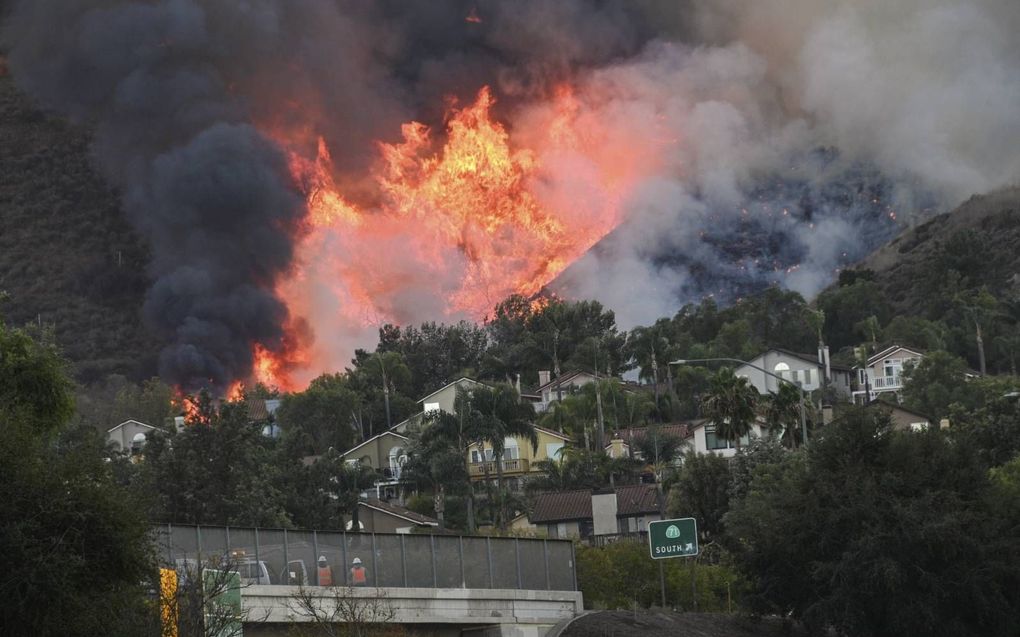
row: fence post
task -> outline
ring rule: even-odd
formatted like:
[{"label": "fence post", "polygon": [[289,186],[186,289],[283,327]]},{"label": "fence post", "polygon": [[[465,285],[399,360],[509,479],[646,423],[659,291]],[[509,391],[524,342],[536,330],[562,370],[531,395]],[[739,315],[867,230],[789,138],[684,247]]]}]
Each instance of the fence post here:
[{"label": "fence post", "polygon": [[486,543],[486,549],[488,569],[489,588],[491,589],[495,588],[494,583],[493,560],[491,546],[491,537],[485,537]]},{"label": "fence post", "polygon": [[284,584],[290,584],[290,565],[288,547],[287,529],[283,529],[283,545],[284,567],[283,576],[284,574]]},{"label": "fence post", "polygon": [[545,576],[546,590],[551,590],[549,560],[548,541],[545,539],[543,539],[543,552],[544,562]]},{"label": "fence post", "polygon": [[405,547],[405,538],[403,534],[399,535],[400,541],[401,567],[402,581],[402,585],[405,589],[408,586],[407,581],[406,548]]},{"label": "fence post", "polygon": [[376,534],[372,532],[371,537],[371,544],[372,558],[371,558],[373,578],[373,586],[378,587],[378,570],[376,554]]},{"label": "fence post", "polygon": [[312,530],[313,538],[313,561],[312,568],[315,574],[315,578],[314,581],[316,586],[322,586],[319,577],[318,559],[319,553],[317,535],[317,530]]},{"label": "fence post", "polygon": [[519,538],[514,538],[515,552],[516,574],[517,589],[519,590],[523,588],[522,583],[522,577],[520,555],[520,542]]},{"label": "fence post", "polygon": [[[255,571],[257,575],[256,578],[257,582],[261,583],[262,565],[260,558],[260,546],[259,531],[258,527],[254,527],[254,537],[255,559]],[[269,573],[267,567],[266,572],[268,580],[266,584],[271,584],[271,576]]]},{"label": "fence post", "polygon": [[347,557],[347,537],[346,532],[341,532],[341,543],[342,561],[343,561],[342,568],[344,585],[348,586],[349,567],[347,567],[348,560]]},{"label": "fence post", "polygon": [[196,538],[196,561],[198,564],[199,569],[201,569],[202,559],[202,549],[201,530],[201,526],[196,524],[195,528]]},{"label": "fence post", "polygon": [[573,590],[578,590],[578,584],[577,573],[578,569],[576,555],[576,546],[572,540],[570,544],[571,548],[571,561],[573,580]]},{"label": "fence post", "polygon": [[459,556],[460,570],[461,588],[467,588],[466,583],[465,571],[464,556],[464,551],[463,536],[458,536],[458,548]]},{"label": "fence post", "polygon": [[232,556],[229,526],[225,527],[225,541],[226,545],[224,548],[224,554],[223,558],[229,562]]},{"label": "fence post", "polygon": [[438,588],[438,578],[436,557],[435,536],[430,534],[430,547],[432,571],[433,588]]},{"label": "fence post", "polygon": [[169,565],[172,568],[177,568],[174,561],[173,544],[174,543],[173,536],[173,530],[172,523],[167,523],[168,539],[167,546]]}]

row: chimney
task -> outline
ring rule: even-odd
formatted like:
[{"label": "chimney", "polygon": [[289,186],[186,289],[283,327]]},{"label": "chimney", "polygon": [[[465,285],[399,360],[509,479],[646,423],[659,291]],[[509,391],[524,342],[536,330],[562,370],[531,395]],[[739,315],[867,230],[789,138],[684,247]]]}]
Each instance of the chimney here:
[{"label": "chimney", "polygon": [[539,383],[541,387],[549,383],[551,379],[551,372],[548,370],[541,370],[538,372],[539,376]]},{"label": "chimney", "polygon": [[519,397],[522,392],[521,380],[521,376],[519,372],[518,374],[517,372],[516,377],[515,387]]},{"label": "chimney", "polygon": [[823,405],[822,410],[822,421],[823,425],[828,425],[833,419],[833,409],[832,405]]},{"label": "chimney", "polygon": [[179,433],[183,431],[185,427],[185,416],[176,416],[174,419],[175,430]]},{"label": "chimney", "polygon": [[831,363],[829,347],[825,344],[822,349],[824,356],[825,379],[827,382],[831,382],[832,375],[831,374]]},{"label": "chimney", "polygon": [[943,418],[940,420],[939,427],[941,429],[948,429],[950,426],[950,422],[948,418]]}]

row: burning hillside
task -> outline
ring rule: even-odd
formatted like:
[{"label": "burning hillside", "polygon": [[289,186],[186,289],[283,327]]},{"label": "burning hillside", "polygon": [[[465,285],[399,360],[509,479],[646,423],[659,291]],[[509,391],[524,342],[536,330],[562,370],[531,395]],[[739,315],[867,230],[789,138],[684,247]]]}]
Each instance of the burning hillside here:
[{"label": "burning hillside", "polygon": [[624,327],[672,312],[686,300],[709,293],[739,294],[773,282],[812,295],[841,268],[923,212],[1017,180],[1020,160],[1004,132],[1020,128],[1014,97],[1020,82],[1019,11],[1009,0],[923,2],[775,0],[741,7],[722,0],[679,11],[675,2],[595,0],[418,3],[285,0],[16,0],[3,34],[11,72],[21,88],[45,106],[95,126],[94,155],[103,174],[122,194],[125,213],[152,250],[144,318],[166,345],[159,358],[161,376],[187,390],[206,386],[222,394],[255,377],[290,389],[346,364],[355,347],[372,345],[379,324],[482,317],[506,295],[552,289],[564,296],[595,297],[617,310]]},{"label": "burning hillside", "polygon": [[[530,124],[532,145],[515,144],[505,126],[492,117],[493,94],[487,85],[463,108],[452,107],[440,134],[418,121],[402,125],[402,142],[377,144],[378,158],[370,177],[379,204],[369,207],[352,204],[336,183],[330,150],[320,137],[314,161],[292,152],[292,172],[306,193],[309,211],[292,270],[276,287],[293,315],[309,320],[316,328],[331,327],[340,331],[420,320],[423,316],[444,319],[481,319],[502,299],[512,294],[534,295],[621,222],[621,202],[638,177],[625,156],[608,156],[601,151],[608,140],[596,122],[584,122],[572,89],[561,85]],[[307,342],[275,355],[260,347],[256,372],[260,381],[288,388],[295,384],[287,370],[296,367],[327,369],[339,360],[330,353]],[[579,198],[559,196],[547,186],[567,164],[573,167]],[[644,159],[647,169],[655,162],[654,152]],[[408,304],[409,295],[421,300]]]}]

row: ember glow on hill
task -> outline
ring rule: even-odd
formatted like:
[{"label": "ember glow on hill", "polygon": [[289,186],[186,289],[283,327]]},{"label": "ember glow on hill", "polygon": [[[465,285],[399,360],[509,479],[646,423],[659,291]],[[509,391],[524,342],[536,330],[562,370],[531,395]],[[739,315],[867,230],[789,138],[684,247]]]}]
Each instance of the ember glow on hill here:
[{"label": "ember glow on hill", "polygon": [[[353,350],[343,337],[384,324],[422,320],[482,319],[500,300],[513,293],[533,296],[622,221],[621,202],[639,174],[655,164],[655,142],[638,158],[632,153],[606,153],[607,133],[593,119],[583,116],[574,92],[566,85],[558,87],[548,101],[527,111],[528,132],[517,138],[491,114],[495,99],[489,87],[481,87],[473,104],[450,108],[444,130],[434,130],[419,122],[404,123],[400,143],[378,143],[378,160],[369,178],[379,204],[369,207],[354,205],[335,182],[331,149],[319,138],[317,157],[309,160],[290,149],[292,173],[307,194],[308,213],[294,268],[276,289],[293,317],[311,326],[315,339],[291,339],[293,346],[271,350],[255,344],[255,375],[260,381],[287,389],[301,386],[311,375],[342,367]],[[288,140],[275,134],[280,144],[288,149]]]}]

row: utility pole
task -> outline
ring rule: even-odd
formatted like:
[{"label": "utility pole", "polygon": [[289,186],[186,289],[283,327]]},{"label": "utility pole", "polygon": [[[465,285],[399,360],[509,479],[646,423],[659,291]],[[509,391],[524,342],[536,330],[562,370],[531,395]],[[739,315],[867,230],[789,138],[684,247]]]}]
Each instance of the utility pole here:
[{"label": "utility pole", "polygon": [[384,362],[381,353],[379,356],[381,371],[382,369],[382,378],[384,398],[387,431],[392,427],[390,405],[389,390]]}]

